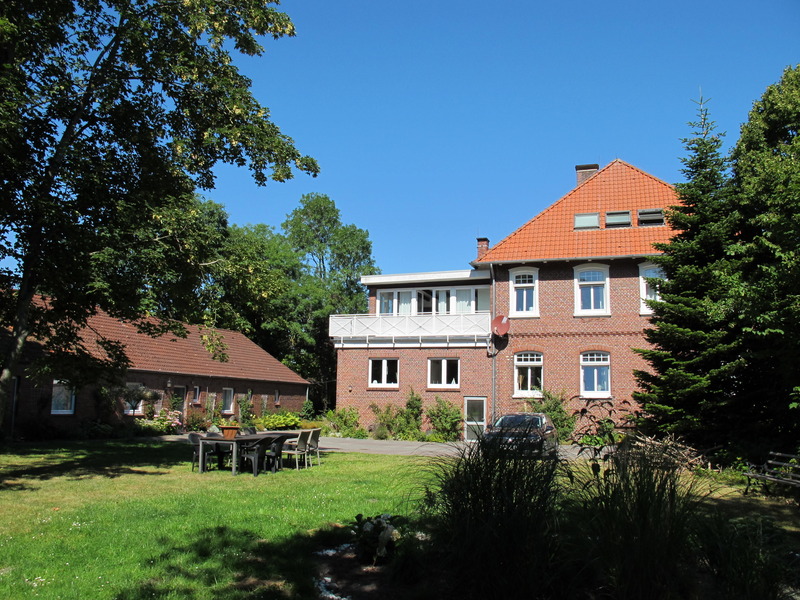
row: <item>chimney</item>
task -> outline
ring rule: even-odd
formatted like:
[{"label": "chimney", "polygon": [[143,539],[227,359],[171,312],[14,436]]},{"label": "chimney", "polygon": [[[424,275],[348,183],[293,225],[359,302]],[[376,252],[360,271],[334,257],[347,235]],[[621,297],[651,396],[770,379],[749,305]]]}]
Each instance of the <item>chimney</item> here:
[{"label": "chimney", "polygon": [[582,165],[576,165],[575,167],[577,182],[578,186],[582,184],[599,170],[599,164],[584,164]]},{"label": "chimney", "polygon": [[477,240],[477,259],[480,260],[486,253],[489,249],[489,239],[484,237],[478,237]]}]

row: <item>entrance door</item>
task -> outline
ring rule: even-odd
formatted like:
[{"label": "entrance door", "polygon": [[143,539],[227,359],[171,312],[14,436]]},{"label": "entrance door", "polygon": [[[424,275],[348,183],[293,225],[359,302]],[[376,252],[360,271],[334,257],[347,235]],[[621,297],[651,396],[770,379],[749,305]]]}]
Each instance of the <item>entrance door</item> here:
[{"label": "entrance door", "polygon": [[485,420],[486,410],[486,397],[465,397],[465,424],[464,439],[467,441],[474,441],[480,438],[484,434],[486,422]]}]

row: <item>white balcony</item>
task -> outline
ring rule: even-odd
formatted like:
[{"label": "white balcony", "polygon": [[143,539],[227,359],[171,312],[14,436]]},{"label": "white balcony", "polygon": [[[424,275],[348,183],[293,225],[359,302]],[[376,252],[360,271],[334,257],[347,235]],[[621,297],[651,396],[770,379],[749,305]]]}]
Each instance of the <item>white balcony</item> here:
[{"label": "white balcony", "polygon": [[476,313],[400,315],[375,315],[371,314],[349,315],[331,315],[329,322],[329,334],[337,347],[348,346],[458,346],[480,346],[486,344],[490,336],[490,312],[478,312]]}]

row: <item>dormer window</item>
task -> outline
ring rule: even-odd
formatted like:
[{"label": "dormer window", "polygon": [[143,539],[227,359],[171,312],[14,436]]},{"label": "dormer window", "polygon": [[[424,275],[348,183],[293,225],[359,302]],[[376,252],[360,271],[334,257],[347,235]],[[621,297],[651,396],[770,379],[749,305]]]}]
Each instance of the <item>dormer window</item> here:
[{"label": "dormer window", "polygon": [[640,209],[638,212],[638,226],[655,226],[664,225],[664,219],[663,210],[659,208],[654,209]]},{"label": "dormer window", "polygon": [[582,213],[574,215],[574,227],[576,230],[581,229],[599,229],[600,225],[599,220],[599,213]]},{"label": "dormer window", "polygon": [[606,228],[629,227],[631,226],[631,215],[630,211],[614,211],[612,212],[607,212],[605,216],[605,224]]}]

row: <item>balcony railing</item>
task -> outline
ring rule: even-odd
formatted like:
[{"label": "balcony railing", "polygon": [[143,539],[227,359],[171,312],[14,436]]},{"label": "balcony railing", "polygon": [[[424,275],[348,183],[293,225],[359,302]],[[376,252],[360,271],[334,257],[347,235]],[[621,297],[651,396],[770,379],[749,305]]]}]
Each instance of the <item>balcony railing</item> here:
[{"label": "balcony railing", "polygon": [[349,339],[380,338],[385,339],[414,338],[485,337],[490,335],[490,312],[478,312],[476,313],[397,315],[375,315],[371,314],[349,315],[331,315],[329,323],[329,334],[332,338],[345,340]]}]

